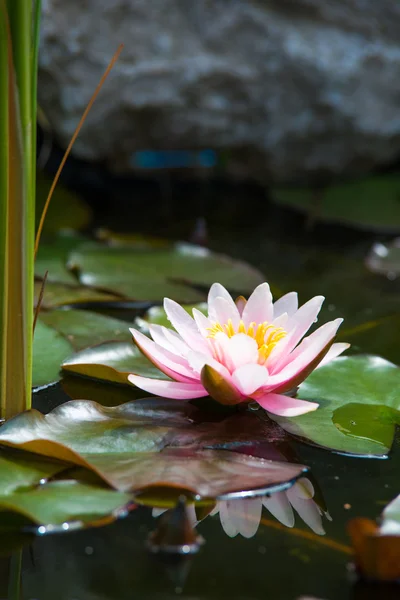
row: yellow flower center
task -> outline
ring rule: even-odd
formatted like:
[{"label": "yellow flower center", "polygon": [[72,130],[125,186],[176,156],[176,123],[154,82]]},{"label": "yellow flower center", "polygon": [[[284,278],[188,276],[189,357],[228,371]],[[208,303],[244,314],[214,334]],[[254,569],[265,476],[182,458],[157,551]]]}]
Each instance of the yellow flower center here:
[{"label": "yellow flower center", "polygon": [[215,338],[216,334],[221,332],[225,334],[230,338],[239,333],[243,333],[249,336],[255,340],[258,346],[259,356],[259,362],[263,365],[278,342],[286,336],[287,332],[281,327],[277,327],[267,322],[265,322],[258,324],[255,322],[251,322],[247,329],[242,319],[240,322],[236,330],[230,318],[227,324],[214,323],[213,327],[207,328],[209,332],[208,338]]}]

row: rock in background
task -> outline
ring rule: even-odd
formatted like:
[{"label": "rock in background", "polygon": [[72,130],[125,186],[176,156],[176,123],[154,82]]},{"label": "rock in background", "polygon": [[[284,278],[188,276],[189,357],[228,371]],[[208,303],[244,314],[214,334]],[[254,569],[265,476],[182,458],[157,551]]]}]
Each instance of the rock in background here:
[{"label": "rock in background", "polygon": [[229,151],[229,170],[235,174],[277,181],[319,181],[338,176],[356,175],[395,160],[400,154],[400,3],[393,0],[180,0],[44,0],[39,85],[39,101],[60,143],[66,145],[88,101],[112,55],[122,41],[125,45],[123,53],[90,113],[74,149],[76,155],[89,160],[104,161],[114,170],[130,170],[134,151],[145,149],[180,149],[211,148]]}]

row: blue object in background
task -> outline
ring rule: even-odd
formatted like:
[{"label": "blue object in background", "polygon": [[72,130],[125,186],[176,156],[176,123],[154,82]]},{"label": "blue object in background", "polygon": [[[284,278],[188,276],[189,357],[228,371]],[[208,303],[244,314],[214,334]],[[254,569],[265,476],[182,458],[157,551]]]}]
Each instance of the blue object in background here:
[{"label": "blue object in background", "polygon": [[211,149],[205,149],[200,151],[174,150],[144,150],[138,151],[132,155],[131,164],[134,168],[155,170],[160,169],[189,168],[197,168],[195,167],[210,168],[216,166],[218,158],[216,152]]}]

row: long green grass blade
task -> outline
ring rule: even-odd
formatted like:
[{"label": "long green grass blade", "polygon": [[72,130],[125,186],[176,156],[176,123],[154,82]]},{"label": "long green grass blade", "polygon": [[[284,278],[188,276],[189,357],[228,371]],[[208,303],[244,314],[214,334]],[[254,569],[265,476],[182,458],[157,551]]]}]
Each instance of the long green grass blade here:
[{"label": "long green grass blade", "polygon": [[[26,41],[22,39],[24,32],[28,37],[28,60],[31,60],[30,44],[31,34],[31,21],[27,32],[27,23],[22,4],[31,16],[31,2],[14,0],[8,11],[5,0],[0,0],[0,15],[2,32],[6,34],[3,48],[6,60],[4,58],[3,90],[7,99],[7,112],[1,133],[7,142],[7,157],[3,157],[0,179],[7,179],[7,192],[3,200],[6,206],[1,215],[4,220],[0,225],[1,231],[5,233],[5,241],[1,272],[4,277],[1,293],[2,299],[3,330],[1,340],[0,358],[1,366],[0,398],[1,418],[8,418],[29,407],[31,400],[32,327],[33,313],[33,248],[34,226],[34,197],[30,195],[32,138],[32,121],[29,128],[29,115],[31,111],[31,84],[30,71],[23,55]],[[16,47],[14,53],[13,43]]]}]

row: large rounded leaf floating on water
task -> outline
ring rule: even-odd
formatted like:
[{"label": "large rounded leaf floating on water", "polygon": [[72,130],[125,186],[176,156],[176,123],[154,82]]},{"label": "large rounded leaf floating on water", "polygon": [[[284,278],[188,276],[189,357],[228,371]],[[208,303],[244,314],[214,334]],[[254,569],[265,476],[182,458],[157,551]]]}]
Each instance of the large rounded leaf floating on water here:
[{"label": "large rounded leaf floating on water", "polygon": [[287,418],[272,416],[286,431],[320,446],[341,452],[369,456],[385,456],[390,449],[394,438],[396,424],[400,424],[400,368],[382,358],[374,356],[352,356],[339,358],[313,372],[298,390],[298,398],[318,402],[321,406],[315,411],[299,417]]},{"label": "large rounded leaf floating on water", "polygon": [[[70,401],[45,416],[35,410],[23,413],[6,423],[0,430],[0,444],[50,457],[92,470],[108,484],[121,492],[143,493],[156,489],[184,491],[196,498],[221,498],[230,496],[258,494],[286,489],[308,470],[301,465],[258,458],[224,450],[200,449],[199,439],[208,438],[202,427],[197,434],[191,415],[193,407],[177,402],[156,399],[127,403],[118,407],[108,408],[90,401]],[[195,446],[181,446],[182,442],[196,442]],[[231,436],[225,431],[221,439]]]},{"label": "large rounded leaf floating on water", "polygon": [[116,247],[108,247],[93,243],[86,243],[70,254],[68,260],[68,267],[76,272],[81,284],[108,290],[134,300],[160,301],[165,297],[169,297],[177,301],[190,303],[199,301],[205,298],[206,292],[198,288],[207,288],[213,283],[217,281],[229,289],[245,294],[250,292],[265,279],[260,272],[247,264],[220,254],[213,253],[206,249],[188,244],[175,244],[166,249],[137,250],[128,246]]}]

